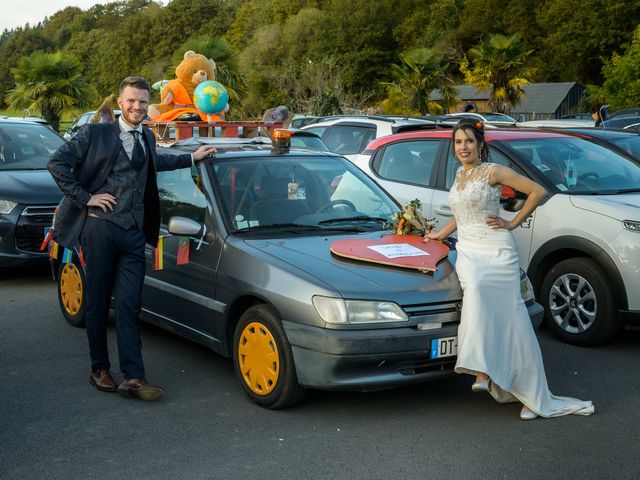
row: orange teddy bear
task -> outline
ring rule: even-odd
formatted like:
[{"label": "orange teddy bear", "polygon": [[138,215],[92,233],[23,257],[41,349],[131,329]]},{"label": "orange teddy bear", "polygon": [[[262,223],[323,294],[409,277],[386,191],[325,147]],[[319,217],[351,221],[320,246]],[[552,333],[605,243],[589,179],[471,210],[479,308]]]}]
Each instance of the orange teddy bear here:
[{"label": "orange teddy bear", "polygon": [[[185,52],[184,57],[176,69],[176,79],[170,81],[161,89],[161,103],[149,105],[148,114],[153,122],[172,121],[185,114],[197,114],[202,121],[208,121],[207,115],[198,110],[193,103],[193,93],[199,83],[209,80],[215,80],[216,65],[213,59],[208,59],[203,55],[190,51]],[[224,121],[224,114],[229,107],[228,103],[221,112],[210,116],[212,121]]]}]

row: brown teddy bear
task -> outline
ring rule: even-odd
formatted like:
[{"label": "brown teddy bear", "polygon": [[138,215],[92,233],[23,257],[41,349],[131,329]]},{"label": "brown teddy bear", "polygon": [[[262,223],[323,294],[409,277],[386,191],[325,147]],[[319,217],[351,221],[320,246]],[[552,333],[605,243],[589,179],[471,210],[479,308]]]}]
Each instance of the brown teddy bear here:
[{"label": "brown teddy bear", "polygon": [[[158,122],[175,120],[184,115],[198,115],[203,122],[208,120],[207,115],[199,111],[193,104],[193,93],[199,83],[209,80],[215,80],[216,65],[213,59],[208,59],[203,55],[190,51],[185,52],[183,59],[176,69],[176,79],[170,81],[163,86],[161,92],[161,103],[149,105],[148,114],[152,121]],[[224,114],[228,109],[228,103],[224,110],[218,114],[210,115],[212,121],[224,121]]]}]

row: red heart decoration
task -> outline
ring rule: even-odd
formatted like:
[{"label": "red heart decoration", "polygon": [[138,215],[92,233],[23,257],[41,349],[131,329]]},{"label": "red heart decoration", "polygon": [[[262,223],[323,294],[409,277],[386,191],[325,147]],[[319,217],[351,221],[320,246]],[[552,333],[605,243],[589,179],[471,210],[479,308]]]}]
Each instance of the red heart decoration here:
[{"label": "red heart decoration", "polygon": [[[448,255],[449,248],[439,241],[431,240],[424,242],[423,237],[411,235],[394,235],[385,235],[378,240],[372,239],[349,238],[335,241],[331,246],[331,251],[338,256],[369,262],[425,271],[435,271],[437,263]],[[424,255],[414,256],[401,256],[393,258],[388,257],[393,251],[405,249],[413,250],[414,248],[424,251]],[[389,246],[386,255],[369,247],[378,247]]]}]

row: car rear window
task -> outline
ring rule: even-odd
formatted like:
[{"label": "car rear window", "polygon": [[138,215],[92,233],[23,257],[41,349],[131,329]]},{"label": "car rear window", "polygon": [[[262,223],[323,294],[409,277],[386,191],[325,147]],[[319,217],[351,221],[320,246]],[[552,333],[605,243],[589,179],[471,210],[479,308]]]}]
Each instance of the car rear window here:
[{"label": "car rear window", "polygon": [[65,140],[44,126],[35,124],[3,123],[0,127],[0,170],[45,169],[49,158]]}]

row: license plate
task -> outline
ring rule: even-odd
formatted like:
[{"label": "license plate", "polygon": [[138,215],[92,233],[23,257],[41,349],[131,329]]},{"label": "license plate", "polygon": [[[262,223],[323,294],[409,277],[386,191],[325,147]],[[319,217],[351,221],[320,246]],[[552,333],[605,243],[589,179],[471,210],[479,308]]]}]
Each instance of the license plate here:
[{"label": "license plate", "polygon": [[440,358],[453,356],[457,355],[457,336],[452,336],[454,337],[449,337],[434,339],[431,342],[431,359],[435,359]]}]

